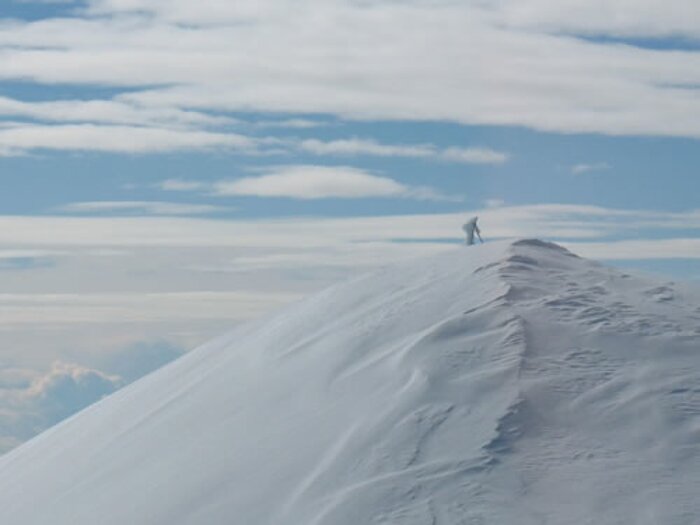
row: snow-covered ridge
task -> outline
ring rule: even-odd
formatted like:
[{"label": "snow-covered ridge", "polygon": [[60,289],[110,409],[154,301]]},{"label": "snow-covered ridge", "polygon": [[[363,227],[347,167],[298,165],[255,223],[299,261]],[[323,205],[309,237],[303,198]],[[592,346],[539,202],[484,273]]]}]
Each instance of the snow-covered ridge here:
[{"label": "snow-covered ridge", "polygon": [[333,524],[344,524],[591,523],[691,523],[700,512],[696,495],[700,487],[700,300],[676,285],[636,278],[577,257],[556,245],[533,239],[456,248],[441,256],[407,262],[340,284],[266,319],[239,328],[97,404],[0,459],[0,504],[4,524]]}]

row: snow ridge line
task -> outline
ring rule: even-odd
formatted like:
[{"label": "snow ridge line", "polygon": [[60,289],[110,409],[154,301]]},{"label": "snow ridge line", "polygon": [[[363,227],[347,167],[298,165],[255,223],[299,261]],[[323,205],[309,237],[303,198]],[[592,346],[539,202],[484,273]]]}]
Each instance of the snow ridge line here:
[{"label": "snow ridge line", "polygon": [[[521,391],[519,381],[523,371],[528,349],[524,319],[518,315],[513,315],[510,322],[515,326],[510,329],[503,342],[504,346],[515,349],[514,356],[516,360],[514,364],[510,380],[513,382],[512,392],[510,401],[506,404],[496,422],[493,436],[482,448],[490,457],[490,464],[498,463],[498,456],[511,452],[517,440],[523,433],[523,411],[525,400]],[[507,298],[503,303],[508,304]]]},{"label": "snow ridge line", "polygon": [[496,279],[505,285],[505,292],[492,301],[510,312],[510,322],[513,326],[502,343],[517,350],[514,354],[517,360],[514,365],[512,381],[514,390],[510,403],[506,405],[497,421],[493,437],[483,446],[483,450],[489,454],[491,464],[497,464],[499,456],[512,452],[517,441],[526,432],[525,421],[526,400],[521,389],[520,380],[524,372],[526,361],[532,349],[528,340],[526,322],[525,318],[519,313],[518,302],[531,299],[533,290],[514,279],[532,271],[542,270],[537,260],[521,253],[520,247],[540,249],[547,248],[562,256],[578,257],[558,245],[537,240],[525,240],[514,242],[510,249],[511,254],[504,260],[479,268],[475,272],[487,270],[493,273]]}]

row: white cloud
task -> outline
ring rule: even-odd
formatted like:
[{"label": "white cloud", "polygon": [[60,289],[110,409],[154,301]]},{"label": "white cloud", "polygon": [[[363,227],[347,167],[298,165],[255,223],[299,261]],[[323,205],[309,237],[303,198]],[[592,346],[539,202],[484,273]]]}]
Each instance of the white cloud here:
[{"label": "white cloud", "polygon": [[68,204],[59,208],[60,211],[71,213],[113,213],[126,212],[149,215],[159,215],[168,216],[209,214],[232,209],[218,206],[199,204],[178,203],[154,201],[90,201],[88,202],[79,202]]},{"label": "white cloud", "polygon": [[611,169],[611,167],[608,163],[602,162],[600,163],[585,163],[577,164],[571,167],[571,171],[574,175],[578,175],[593,172],[601,171],[605,171]]},{"label": "white cloud", "polygon": [[[700,31],[699,10],[694,2],[687,0],[670,0],[663,4],[650,0],[533,0],[526,3],[515,0],[448,0],[437,3],[433,0],[420,0],[413,3],[426,9],[437,6],[456,6],[466,9],[486,8],[497,21],[521,27],[555,29],[561,31],[583,31],[594,34],[658,36],[677,35],[695,38]],[[206,9],[196,7],[186,0],[93,0],[89,2],[91,12],[102,14],[147,12],[169,22],[182,23],[211,24],[215,25],[243,21],[256,22],[269,17],[286,18],[293,14],[295,1],[275,1],[255,2],[251,0],[242,0],[233,4],[216,0],[206,1]],[[329,2],[333,6],[343,6],[345,2]],[[301,5],[310,6],[315,2],[303,1]]]},{"label": "white cloud", "polygon": [[10,449],[60,421],[182,355],[185,350],[174,344],[160,340],[156,341],[142,341],[97,356],[98,367],[57,361],[46,371],[22,367],[0,367],[0,455]]},{"label": "white cloud", "polygon": [[[6,451],[90,404],[113,392],[122,385],[120,378],[108,375],[96,370],[73,364],[56,362],[48,372],[41,374],[28,370],[14,371],[10,376],[0,373],[0,454]],[[21,373],[22,381],[13,380],[11,376],[17,377]]]},{"label": "white cloud", "polygon": [[35,150],[66,150],[71,151],[125,153],[135,154],[184,150],[208,150],[219,149],[245,151],[254,151],[257,143],[252,139],[241,135],[192,130],[183,130],[127,126],[116,126],[85,124],[75,125],[45,125],[23,124],[0,130],[0,155],[14,155]]},{"label": "white cloud", "polygon": [[346,198],[390,197],[409,198],[424,200],[445,200],[438,193],[428,188],[412,187],[404,185],[390,178],[375,175],[363,169],[345,166],[326,166],[301,165],[297,166],[281,166],[266,169],[263,175],[219,182],[214,185],[214,192],[218,195],[229,195],[271,197],[282,197],[298,199]]},{"label": "white cloud", "polygon": [[353,138],[329,141],[323,141],[315,139],[304,140],[299,145],[300,149],[317,155],[367,155],[389,157],[428,158],[452,162],[472,164],[502,164],[508,160],[509,155],[505,153],[496,151],[486,148],[468,148],[452,147],[441,149],[431,144],[405,145],[393,145],[383,144],[373,140]]},{"label": "white cloud", "polygon": [[297,118],[291,118],[293,119],[275,120],[262,120],[255,123],[256,126],[260,128],[270,128],[293,129],[310,129],[328,126],[332,124],[326,121]]},{"label": "white cloud", "polygon": [[471,164],[502,164],[508,161],[509,157],[507,153],[496,151],[486,148],[468,148],[450,147],[440,153],[440,158],[447,161]]},{"label": "white cloud", "polygon": [[[601,0],[469,1],[357,2],[349,0],[280,0],[225,2],[218,0],[93,0],[85,15],[30,22],[6,21],[0,34],[0,78],[47,83],[84,84],[133,88],[109,101],[116,109],[89,108],[88,114],[104,112],[121,122],[136,118],[129,106],[153,112],[152,119],[180,122],[207,116],[188,112],[196,110],[330,114],[353,119],[411,119],[493,125],[524,126],[545,131],[700,137],[700,51],[654,50],[570,36],[576,34],[648,37],[676,35],[696,39],[700,31],[697,1],[672,0],[670,4],[646,0]],[[45,106],[46,118],[63,118],[57,108]],[[158,116],[160,109],[173,115]]]},{"label": "white cloud", "polygon": [[7,259],[30,258],[42,258],[65,254],[66,252],[62,251],[41,249],[0,249],[0,260]]},{"label": "white cloud", "polygon": [[118,100],[65,100],[34,102],[27,102],[0,96],[0,116],[7,117],[21,117],[44,121],[68,123],[91,123],[125,125],[141,125],[187,127],[227,125],[236,121],[230,118],[211,115],[205,113],[174,108],[154,107],[145,107]]},{"label": "white cloud", "polygon": [[49,424],[59,421],[72,413],[105,396],[115,391],[121,384],[120,378],[107,375],[98,371],[73,364],[57,362],[46,375],[36,378],[26,390],[20,394],[28,402],[35,405],[43,414]]},{"label": "white cloud", "polygon": [[300,147],[303,150],[318,155],[371,155],[393,157],[429,157],[435,155],[435,150],[433,146],[429,145],[399,146],[381,144],[373,140],[361,139],[351,139],[337,140],[325,142],[320,140],[314,139],[305,140],[301,142]]},{"label": "white cloud", "polygon": [[230,274],[235,273],[251,273],[271,271],[278,272],[297,272],[302,269],[322,272],[324,269],[340,270],[343,274],[350,268],[364,270],[403,261],[409,258],[431,255],[453,248],[452,244],[424,242],[417,243],[365,242],[331,247],[323,251],[311,249],[289,250],[282,252],[276,251],[255,255],[240,255],[218,264],[204,264],[191,267],[194,271],[208,273]]},{"label": "white cloud", "polygon": [[144,324],[162,322],[171,323],[227,317],[231,319],[249,319],[261,314],[275,305],[281,305],[299,297],[296,293],[252,292],[241,291],[222,292],[206,291],[149,293],[139,292],[77,294],[73,293],[0,293],[3,309],[2,330],[27,326],[35,326],[37,330],[49,330],[58,325],[109,325]]}]

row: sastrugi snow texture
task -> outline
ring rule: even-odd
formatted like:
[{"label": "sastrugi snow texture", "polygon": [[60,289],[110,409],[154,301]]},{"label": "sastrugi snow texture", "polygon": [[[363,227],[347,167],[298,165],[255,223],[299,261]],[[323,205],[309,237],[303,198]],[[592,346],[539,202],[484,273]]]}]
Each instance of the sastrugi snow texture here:
[{"label": "sastrugi snow texture", "polygon": [[268,319],[243,326],[89,408],[0,459],[0,520],[3,525],[174,525],[559,524],[692,524],[700,514],[700,302],[684,289],[631,276],[577,257],[552,243],[524,240],[456,248],[440,256],[408,262],[335,286]]}]

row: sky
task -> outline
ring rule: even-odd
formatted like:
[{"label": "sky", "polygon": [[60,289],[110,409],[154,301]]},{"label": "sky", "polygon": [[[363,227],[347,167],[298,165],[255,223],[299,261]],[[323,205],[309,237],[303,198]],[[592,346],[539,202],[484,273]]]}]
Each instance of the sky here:
[{"label": "sky", "polygon": [[692,0],[418,0],[239,0],[6,0],[0,12],[0,453],[53,423],[243,321],[253,319],[351,275],[409,257],[441,252],[459,243],[464,220],[478,214],[484,238],[537,237],[559,242],[581,255],[696,286],[700,281],[700,4]]}]

